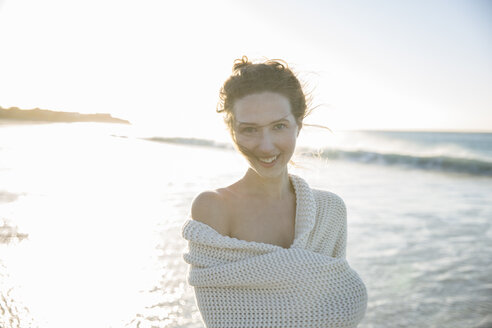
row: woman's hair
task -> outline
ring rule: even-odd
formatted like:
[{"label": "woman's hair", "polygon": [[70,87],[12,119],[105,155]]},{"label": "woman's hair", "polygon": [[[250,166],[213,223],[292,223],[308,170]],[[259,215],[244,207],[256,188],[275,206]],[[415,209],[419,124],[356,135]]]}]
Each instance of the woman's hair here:
[{"label": "woman's hair", "polygon": [[233,136],[233,108],[236,101],[248,95],[265,92],[275,92],[284,95],[290,102],[292,113],[301,129],[303,120],[308,115],[306,100],[301,84],[296,76],[284,61],[280,60],[268,60],[263,63],[252,64],[245,55],[241,58],[234,61],[233,73],[225,82],[220,91],[220,99],[217,108],[217,113],[224,113],[224,120]]}]

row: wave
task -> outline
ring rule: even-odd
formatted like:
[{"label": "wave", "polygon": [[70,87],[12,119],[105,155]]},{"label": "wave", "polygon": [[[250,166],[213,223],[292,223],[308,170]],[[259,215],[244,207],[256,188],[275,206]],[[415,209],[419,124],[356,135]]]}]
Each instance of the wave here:
[{"label": "wave", "polygon": [[[314,157],[318,156],[332,160],[342,160],[353,161],[361,163],[398,166],[417,169],[437,171],[453,173],[461,173],[479,176],[492,176],[492,162],[480,159],[446,156],[441,155],[435,156],[424,156],[390,153],[380,153],[376,151],[329,149],[323,149],[320,151],[307,148],[301,148],[301,155]],[[230,144],[205,139],[170,137],[151,137],[142,139],[150,141],[217,148],[224,149],[234,149]]]},{"label": "wave", "polygon": [[150,141],[166,143],[183,144],[188,145],[203,146],[216,148],[227,149],[233,149],[233,147],[226,143],[221,143],[216,141],[204,139],[191,138],[173,137],[151,137],[147,138],[141,138],[141,139]]},{"label": "wave", "polygon": [[333,149],[325,149],[318,153],[321,157],[331,159],[349,160],[364,163],[401,166],[418,169],[469,174],[481,176],[492,176],[492,162],[479,159],[454,157],[441,155],[435,156],[423,156],[388,153],[382,153],[360,150],[352,151]]}]

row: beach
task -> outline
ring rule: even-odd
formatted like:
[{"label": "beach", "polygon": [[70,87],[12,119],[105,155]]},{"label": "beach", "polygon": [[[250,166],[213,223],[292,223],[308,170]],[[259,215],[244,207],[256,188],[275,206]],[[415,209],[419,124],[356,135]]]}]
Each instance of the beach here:
[{"label": "beach", "polygon": [[[245,160],[228,145],[221,142],[133,134],[132,127],[97,123],[10,124],[0,125],[0,226],[5,237],[0,241],[0,327],[38,327],[42,328],[83,327],[204,327],[194,300],[193,290],[186,282],[187,266],[181,257],[187,246],[181,235],[181,227],[188,217],[192,200],[199,192],[226,186],[240,178],[247,168]],[[305,179],[311,187],[331,191],[342,197],[347,207],[348,240],[347,257],[349,263],[365,282],[368,292],[368,305],[365,318],[358,327],[466,327],[483,328],[492,326],[492,187],[492,134],[413,132],[361,132],[329,135],[314,150],[301,146],[289,171]]]}]

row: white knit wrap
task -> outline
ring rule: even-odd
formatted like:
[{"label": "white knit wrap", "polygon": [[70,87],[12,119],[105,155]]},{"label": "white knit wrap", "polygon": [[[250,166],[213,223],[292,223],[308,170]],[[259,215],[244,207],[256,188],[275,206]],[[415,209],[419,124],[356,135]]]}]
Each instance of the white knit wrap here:
[{"label": "white knit wrap", "polygon": [[350,268],[345,258],[346,236],[346,209],[343,200],[334,193],[311,189],[303,179],[294,175],[289,175],[296,193],[296,217],[294,242],[288,249],[271,244],[241,240],[222,235],[209,226],[196,220],[188,219],[183,227],[182,234],[188,242],[189,249],[182,258],[190,265],[188,283],[194,287],[198,307],[207,328],[218,327],[230,328],[238,327],[356,327],[365,314],[367,300],[367,293],[364,284],[355,271]]}]

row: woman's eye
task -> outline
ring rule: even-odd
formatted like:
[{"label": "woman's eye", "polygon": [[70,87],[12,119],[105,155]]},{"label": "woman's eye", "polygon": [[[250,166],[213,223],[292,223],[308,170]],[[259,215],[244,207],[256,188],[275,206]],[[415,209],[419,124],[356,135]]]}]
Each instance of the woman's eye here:
[{"label": "woman's eye", "polygon": [[277,123],[274,127],[274,129],[279,130],[285,129],[287,127],[286,124],[280,123],[278,125]]},{"label": "woman's eye", "polygon": [[247,134],[251,134],[256,132],[256,128],[252,127],[244,127],[246,128],[242,128],[241,131],[243,133]]}]

